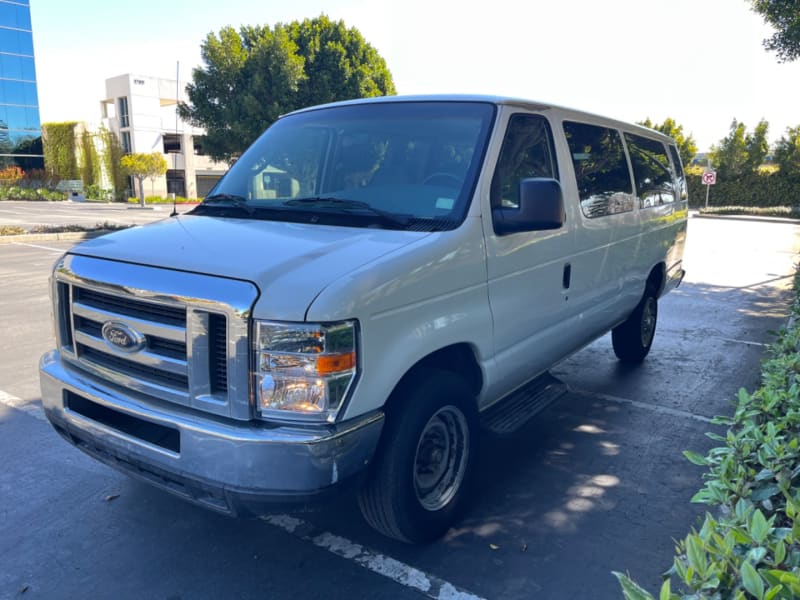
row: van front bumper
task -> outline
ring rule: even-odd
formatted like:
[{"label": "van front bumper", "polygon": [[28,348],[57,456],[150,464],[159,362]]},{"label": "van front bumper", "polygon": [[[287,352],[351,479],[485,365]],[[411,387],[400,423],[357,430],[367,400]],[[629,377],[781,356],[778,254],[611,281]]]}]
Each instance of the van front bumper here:
[{"label": "van front bumper", "polygon": [[328,492],[339,488],[341,483],[354,480],[373,457],[383,425],[383,414],[379,412],[343,423],[315,428],[273,424],[257,421],[235,422],[164,402],[146,402],[121,389],[114,389],[63,363],[56,350],[43,356],[40,361],[40,377],[44,410],[53,427],[67,440],[88,454],[109,465],[188,500],[227,514],[264,514],[278,510],[306,508]]}]

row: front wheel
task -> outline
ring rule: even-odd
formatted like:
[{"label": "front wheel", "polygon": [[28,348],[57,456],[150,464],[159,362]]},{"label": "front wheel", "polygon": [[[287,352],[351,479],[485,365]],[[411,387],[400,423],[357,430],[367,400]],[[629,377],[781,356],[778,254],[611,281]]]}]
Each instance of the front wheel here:
[{"label": "front wheel", "polygon": [[612,343],[615,354],[622,362],[635,363],[641,362],[648,354],[652,345],[656,329],[658,309],[657,300],[652,292],[648,290],[637,307],[627,320],[612,330]]},{"label": "front wheel", "polygon": [[380,533],[405,542],[416,543],[430,541],[439,537],[449,528],[466,496],[477,456],[478,416],[475,399],[462,379],[452,373],[439,371],[427,371],[416,377],[414,385],[404,386],[393,399],[379,448],[359,497],[361,511],[368,523]]}]

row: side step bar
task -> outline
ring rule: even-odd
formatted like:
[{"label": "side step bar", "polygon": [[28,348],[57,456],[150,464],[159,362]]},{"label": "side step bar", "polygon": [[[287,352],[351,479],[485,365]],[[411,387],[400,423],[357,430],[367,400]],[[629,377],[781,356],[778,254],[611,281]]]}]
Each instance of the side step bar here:
[{"label": "side step bar", "polygon": [[497,435],[505,435],[513,433],[522,427],[536,415],[565,394],[568,390],[567,385],[546,371],[531,382],[495,404],[481,414],[481,423],[484,428]]}]

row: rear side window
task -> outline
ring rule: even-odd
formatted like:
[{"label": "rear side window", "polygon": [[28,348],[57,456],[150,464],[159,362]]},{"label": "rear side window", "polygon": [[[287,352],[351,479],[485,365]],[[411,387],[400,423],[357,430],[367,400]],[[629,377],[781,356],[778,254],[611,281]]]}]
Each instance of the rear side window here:
[{"label": "rear side window", "polygon": [[573,164],[582,212],[586,217],[595,218],[632,211],[634,203],[632,194],[633,189],[621,135],[617,130],[594,125],[566,121],[563,125]]},{"label": "rear side window", "polygon": [[511,117],[506,132],[497,166],[492,180],[491,201],[493,207],[519,208],[519,184],[522,179],[531,178],[558,178],[554,153],[553,139],[548,121],[542,116],[536,115],[516,114]]},{"label": "rear side window", "polygon": [[670,145],[669,150],[672,160],[677,178],[679,189],[679,196],[681,200],[685,200],[688,198],[687,185],[679,153],[675,145]]},{"label": "rear side window", "polygon": [[628,147],[641,209],[673,203],[675,199],[675,189],[672,169],[665,145],[658,141],[633,134],[625,133],[625,139]]}]

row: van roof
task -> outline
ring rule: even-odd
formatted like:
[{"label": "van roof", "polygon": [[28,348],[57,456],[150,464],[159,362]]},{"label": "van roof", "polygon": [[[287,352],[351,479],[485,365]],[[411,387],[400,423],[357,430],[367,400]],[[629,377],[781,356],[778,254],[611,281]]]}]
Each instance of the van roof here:
[{"label": "van roof", "polygon": [[612,127],[622,129],[633,132],[637,131],[666,141],[674,141],[670,137],[658,131],[639,125],[622,121],[585,111],[545,102],[523,99],[514,97],[472,94],[433,94],[431,95],[405,95],[383,96],[342,101],[302,108],[287,114],[294,114],[332,107],[365,104],[394,103],[401,102],[478,102],[489,103],[500,106],[507,106],[518,107],[526,110],[541,111],[556,109],[567,119],[585,120],[586,119]]}]

